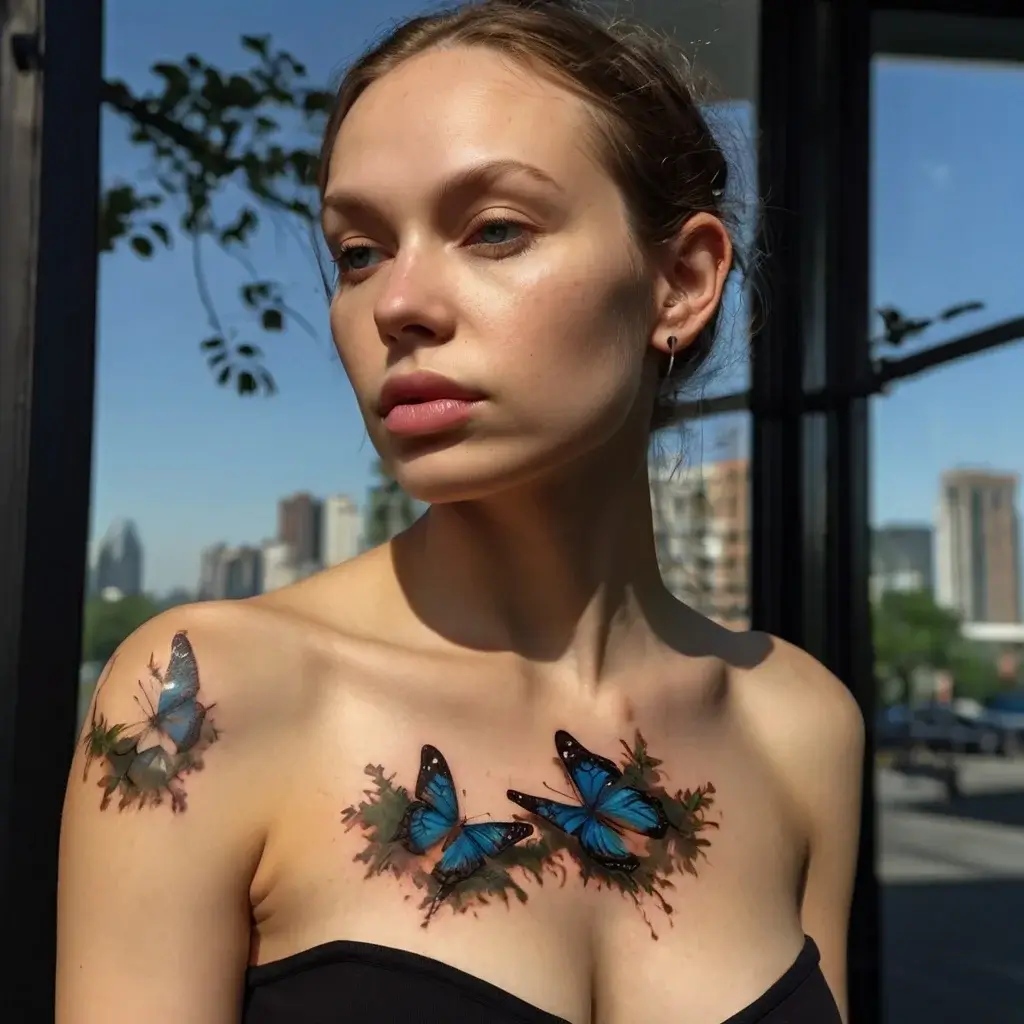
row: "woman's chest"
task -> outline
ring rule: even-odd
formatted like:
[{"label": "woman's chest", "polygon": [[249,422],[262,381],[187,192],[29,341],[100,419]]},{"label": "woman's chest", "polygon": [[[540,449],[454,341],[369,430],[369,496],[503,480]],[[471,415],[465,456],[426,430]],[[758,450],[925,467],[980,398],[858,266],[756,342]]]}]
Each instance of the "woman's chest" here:
[{"label": "woman's chest", "polygon": [[266,963],[339,938],[400,949],[442,961],[570,1020],[615,1023],[644,1017],[643,1000],[684,998],[694,1021],[713,1021],[719,1005],[727,1009],[738,963],[773,975],[772,949],[798,944],[797,897],[804,845],[770,770],[727,721],[686,723],[637,716],[633,722],[583,714],[530,714],[514,707],[479,714],[352,706],[290,764],[292,778],[252,890],[256,924],[254,962]]}]

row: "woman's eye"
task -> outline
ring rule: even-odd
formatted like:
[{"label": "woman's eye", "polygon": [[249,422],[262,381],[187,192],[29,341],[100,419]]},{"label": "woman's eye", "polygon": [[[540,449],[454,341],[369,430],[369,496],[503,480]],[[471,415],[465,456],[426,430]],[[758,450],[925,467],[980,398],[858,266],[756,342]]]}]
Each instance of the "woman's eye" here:
[{"label": "woman's eye", "polygon": [[474,238],[479,240],[477,244],[492,245],[503,245],[519,241],[523,233],[523,227],[511,221],[493,221],[484,225],[475,233]]},{"label": "woman's eye", "polygon": [[373,261],[376,251],[373,247],[362,245],[343,246],[335,260],[340,273],[355,272],[368,269],[373,265]]}]

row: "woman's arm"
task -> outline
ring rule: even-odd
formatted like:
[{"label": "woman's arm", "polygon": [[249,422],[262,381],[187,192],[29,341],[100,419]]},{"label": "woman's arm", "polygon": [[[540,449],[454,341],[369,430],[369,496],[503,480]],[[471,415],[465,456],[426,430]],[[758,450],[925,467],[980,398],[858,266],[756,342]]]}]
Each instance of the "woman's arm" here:
[{"label": "woman's arm", "polygon": [[226,1024],[239,1019],[240,996],[249,943],[249,884],[262,848],[263,797],[254,776],[256,762],[239,719],[238,674],[209,614],[180,608],[149,622],[121,646],[99,684],[76,754],[67,790],[61,835],[58,910],[57,1024],[102,1024],[117,1016],[143,1020],[150,1024]]},{"label": "woman's arm", "polygon": [[823,692],[813,721],[809,723],[808,748],[804,751],[806,774],[800,791],[806,805],[809,830],[809,849],[801,913],[805,933],[814,938],[821,952],[822,969],[840,1009],[844,1022],[848,1017],[847,941],[858,846],[864,748],[864,729],[861,714],[849,691],[818,665]]},{"label": "woman's arm", "polygon": [[804,932],[815,940],[821,953],[821,967],[845,1021],[847,1017],[847,934],[858,846],[865,726],[858,706],[848,689],[815,659],[789,644],[775,638],[772,656],[752,674],[758,677],[755,723],[767,752],[793,798],[806,841],[807,859],[800,912]]}]

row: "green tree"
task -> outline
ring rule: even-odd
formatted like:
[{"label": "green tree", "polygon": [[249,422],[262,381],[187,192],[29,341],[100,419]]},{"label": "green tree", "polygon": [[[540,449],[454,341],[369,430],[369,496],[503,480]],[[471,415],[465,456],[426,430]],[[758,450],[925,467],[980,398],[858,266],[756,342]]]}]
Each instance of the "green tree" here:
[{"label": "green tree", "polygon": [[410,526],[419,517],[415,503],[409,496],[387,472],[382,462],[378,459],[374,465],[378,483],[370,488],[364,522],[363,544],[367,547],[373,547],[383,543]]},{"label": "green tree", "polygon": [[937,604],[929,591],[886,591],[873,608],[873,633],[877,674],[881,682],[897,681],[903,700],[910,698],[912,675],[919,669],[944,670],[953,675],[955,695],[983,698],[998,688],[999,683],[995,665],[962,638],[960,618],[956,613]]},{"label": "green tree", "polygon": [[128,636],[141,625],[158,613],[159,609],[151,599],[145,596],[134,596],[113,600],[105,600],[98,596],[87,600],[84,611],[82,661],[105,663]]},{"label": "green tree", "polygon": [[929,591],[886,591],[873,609],[873,635],[877,666],[885,674],[901,681],[908,693],[912,673],[919,668],[950,669],[954,651],[960,639],[960,623],[956,614],[937,605]]},{"label": "green tree", "polygon": [[[309,247],[327,295],[332,287],[320,259],[316,183],[320,139],[334,94],[309,82],[306,66],[288,52],[274,49],[269,36],[241,36],[241,47],[255,59],[248,70],[225,72],[191,53],[178,63],[158,62],[150,68],[160,86],[138,94],[122,81],[105,81],[102,90],[102,104],[130,125],[130,140],[151,156],[153,188],[142,192],[132,182],[112,182],[101,197],[100,252],[112,252],[125,245],[139,258],[149,260],[181,234],[191,246],[197,291],[208,318],[210,333],[198,343],[218,385],[233,386],[240,395],[273,394],[277,387],[262,350],[248,333],[232,329],[206,283],[205,252],[212,247],[243,265],[249,279],[240,289],[239,300],[253,327],[272,334],[282,332],[289,319],[313,335],[316,330],[287,303],[283,284],[260,274],[245,252],[266,219]],[[379,483],[371,489],[366,534],[367,544],[381,543],[416,519],[415,505],[378,466]]]},{"label": "green tree", "polygon": [[955,684],[955,694],[960,697],[969,697],[982,701],[1005,689],[1005,684],[1000,678],[997,666],[994,659],[964,643],[954,654],[951,669]]},{"label": "green tree", "polygon": [[[240,262],[250,279],[240,289],[241,307],[262,332],[280,333],[289,318],[312,334],[315,330],[286,301],[283,285],[260,274],[247,257],[245,250],[267,218],[317,252],[315,180],[319,139],[333,95],[308,83],[306,67],[288,52],[273,49],[268,36],[242,36],[241,45],[255,60],[248,70],[227,73],[191,53],[179,63],[159,62],[151,67],[160,87],[136,94],[122,81],[103,82],[102,104],[130,125],[130,141],[150,154],[152,189],[140,190],[134,182],[111,182],[102,195],[100,215],[100,251],[109,253],[126,244],[137,257],[150,260],[179,234],[191,244],[197,289],[209,322],[209,335],[199,343],[218,385],[233,384],[239,394],[274,393],[275,383],[260,349],[245,332],[234,330],[207,287],[204,258],[211,246]],[[316,264],[326,287],[328,282],[317,257]]]}]

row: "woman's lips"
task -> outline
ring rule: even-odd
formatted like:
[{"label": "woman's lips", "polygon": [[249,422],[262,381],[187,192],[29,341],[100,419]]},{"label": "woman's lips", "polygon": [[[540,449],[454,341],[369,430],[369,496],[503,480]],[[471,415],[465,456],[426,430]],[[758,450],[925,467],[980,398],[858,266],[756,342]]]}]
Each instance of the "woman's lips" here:
[{"label": "woman's lips", "polygon": [[480,392],[434,372],[423,370],[392,377],[383,385],[377,409],[390,433],[401,436],[422,436],[452,429],[463,424],[471,417],[473,410],[484,397]]},{"label": "woman's lips", "polygon": [[384,425],[392,434],[409,437],[430,435],[453,429],[466,423],[471,417],[476,406],[480,404],[480,399],[441,398],[420,402],[409,402],[394,405],[383,419]]}]

